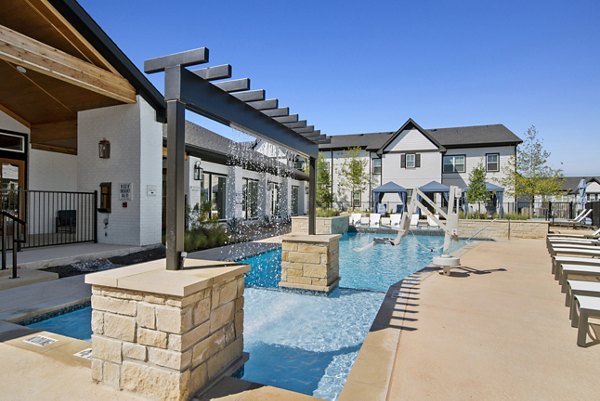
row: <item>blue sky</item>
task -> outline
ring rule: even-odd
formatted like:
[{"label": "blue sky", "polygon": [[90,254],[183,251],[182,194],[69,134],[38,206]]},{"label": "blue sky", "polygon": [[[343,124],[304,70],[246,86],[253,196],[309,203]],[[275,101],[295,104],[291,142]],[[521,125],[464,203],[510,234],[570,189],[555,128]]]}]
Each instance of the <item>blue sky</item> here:
[{"label": "blue sky", "polygon": [[[593,0],[569,1],[348,1],[305,0],[301,1],[187,1],[79,0],[82,5],[141,70],[145,59],[203,46],[210,48],[210,65],[232,63],[234,78],[251,77],[253,89],[267,89],[267,97],[274,97],[326,134],[336,134],[395,130],[410,116],[426,128],[502,123],[521,137],[530,125],[536,126],[547,149],[552,153],[550,164],[568,175],[600,175],[598,160],[600,138],[600,2]],[[229,128],[211,124],[209,128],[223,134],[236,136]],[[162,91],[162,75],[150,76],[153,83]]]}]

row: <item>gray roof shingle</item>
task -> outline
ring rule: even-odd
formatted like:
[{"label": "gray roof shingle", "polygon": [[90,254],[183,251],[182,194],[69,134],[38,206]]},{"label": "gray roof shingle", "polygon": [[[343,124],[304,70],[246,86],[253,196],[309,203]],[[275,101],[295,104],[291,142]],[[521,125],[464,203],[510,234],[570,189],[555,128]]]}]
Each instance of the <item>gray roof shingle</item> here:
[{"label": "gray roof shingle", "polygon": [[[459,127],[426,129],[437,142],[446,148],[459,147],[471,147],[491,145],[515,145],[523,142],[520,138],[502,124],[495,124],[491,125],[486,125]],[[365,133],[341,135],[334,135],[330,136],[332,142],[328,144],[323,144],[319,146],[319,150],[342,149],[354,147],[360,147],[370,151],[378,151],[396,132],[377,132],[375,133]]]}]

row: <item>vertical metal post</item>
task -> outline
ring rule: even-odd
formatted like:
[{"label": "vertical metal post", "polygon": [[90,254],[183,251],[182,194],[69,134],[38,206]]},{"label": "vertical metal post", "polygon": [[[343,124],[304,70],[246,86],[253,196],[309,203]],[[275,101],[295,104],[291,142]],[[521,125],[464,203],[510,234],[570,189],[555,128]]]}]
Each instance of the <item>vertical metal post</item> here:
[{"label": "vertical metal post", "polygon": [[2,213],[1,217],[1,221],[2,237],[1,236],[2,244],[2,270],[5,270],[7,267],[7,262],[6,257],[7,259],[6,250],[6,226],[5,222],[6,218]]},{"label": "vertical metal post", "polygon": [[17,233],[17,229],[16,227],[17,221],[13,219],[12,220],[12,240],[13,244],[12,249],[12,277],[10,278],[14,279],[18,278],[17,271],[17,261],[18,243],[16,237]]},{"label": "vertical metal post", "polygon": [[177,100],[167,100],[167,163],[166,182],[167,186],[166,205],[166,269],[171,270],[178,270],[182,268],[182,252],[184,251],[185,215],[184,163],[185,143],[185,105]]},{"label": "vertical metal post", "polygon": [[98,242],[97,227],[98,229],[98,214],[97,210],[98,204],[98,192],[96,189],[93,194],[93,205],[91,213],[93,214],[93,242],[96,243]]},{"label": "vertical metal post", "polygon": [[311,156],[309,159],[309,193],[308,216],[308,235],[316,235],[316,158]]}]

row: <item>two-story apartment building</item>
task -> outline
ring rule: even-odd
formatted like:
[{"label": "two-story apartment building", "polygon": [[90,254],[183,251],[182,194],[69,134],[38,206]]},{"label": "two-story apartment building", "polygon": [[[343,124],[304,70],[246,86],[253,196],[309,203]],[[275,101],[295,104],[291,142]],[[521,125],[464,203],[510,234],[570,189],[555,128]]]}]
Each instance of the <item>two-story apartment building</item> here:
[{"label": "two-story apartment building", "polygon": [[[432,181],[464,188],[468,186],[470,172],[479,165],[483,165],[486,171],[486,181],[493,184],[500,185],[512,158],[516,156],[516,146],[523,141],[502,124],[445,128],[425,129],[410,118],[397,131],[331,136],[331,143],[320,145],[320,151],[329,164],[332,180],[332,190],[337,206],[341,208],[355,207],[365,210],[372,208],[371,189],[390,181],[409,189],[422,186]],[[361,149],[359,158],[364,161],[370,173],[371,183],[362,193],[351,194],[341,186],[340,169],[347,155],[347,150],[356,147]]]}]

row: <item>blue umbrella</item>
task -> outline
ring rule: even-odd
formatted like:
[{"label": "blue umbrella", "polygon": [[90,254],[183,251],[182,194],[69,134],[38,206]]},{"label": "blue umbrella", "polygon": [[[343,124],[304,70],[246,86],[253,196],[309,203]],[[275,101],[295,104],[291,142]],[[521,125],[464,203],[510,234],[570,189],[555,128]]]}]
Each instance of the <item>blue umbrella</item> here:
[{"label": "blue umbrella", "polygon": [[577,189],[578,189],[578,200],[581,207],[581,210],[585,209],[586,201],[586,191],[587,183],[586,181],[583,177],[579,182]]}]

